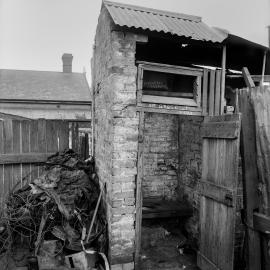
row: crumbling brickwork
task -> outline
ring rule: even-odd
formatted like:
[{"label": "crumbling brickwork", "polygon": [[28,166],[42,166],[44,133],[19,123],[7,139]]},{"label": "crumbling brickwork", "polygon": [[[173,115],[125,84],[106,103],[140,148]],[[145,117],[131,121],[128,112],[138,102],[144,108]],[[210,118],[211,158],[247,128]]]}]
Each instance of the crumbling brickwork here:
[{"label": "crumbling brickwork", "polygon": [[108,220],[109,240],[109,258],[113,269],[125,269],[129,270],[134,268],[135,219],[135,182],[137,170],[138,132],[139,116],[136,110],[136,83],[137,69],[135,65],[135,58],[136,42],[143,42],[147,41],[147,37],[134,34],[116,31],[113,27],[111,19],[106,9],[102,9],[99,19],[95,42],[94,55],[92,63],[93,75],[93,84],[95,103],[95,154],[99,179],[107,184],[106,200]]}]

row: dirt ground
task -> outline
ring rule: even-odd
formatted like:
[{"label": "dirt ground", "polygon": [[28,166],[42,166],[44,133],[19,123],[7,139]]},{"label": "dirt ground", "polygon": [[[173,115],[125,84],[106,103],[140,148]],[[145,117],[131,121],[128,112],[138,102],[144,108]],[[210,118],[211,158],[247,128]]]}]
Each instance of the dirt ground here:
[{"label": "dirt ground", "polygon": [[180,248],[181,244],[186,240],[184,236],[179,232],[176,234],[163,229],[162,227],[156,228],[152,228],[142,227],[142,241],[141,260],[141,264],[140,269],[143,270],[185,270],[198,270],[196,263],[196,253],[186,249]]}]

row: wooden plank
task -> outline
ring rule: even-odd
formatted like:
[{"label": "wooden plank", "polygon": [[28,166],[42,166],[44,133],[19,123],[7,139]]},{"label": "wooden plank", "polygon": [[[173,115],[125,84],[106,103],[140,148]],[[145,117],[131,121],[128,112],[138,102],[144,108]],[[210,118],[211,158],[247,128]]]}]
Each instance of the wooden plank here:
[{"label": "wooden plank", "polygon": [[13,154],[0,154],[0,164],[18,164],[22,163],[23,164],[30,163],[34,163],[45,162],[48,157],[54,154],[55,154],[55,152],[47,153],[41,153],[27,152],[29,153]]},{"label": "wooden plank", "polygon": [[143,210],[142,217],[144,219],[155,219],[164,218],[181,217],[188,217],[192,216],[192,211],[189,207],[189,209],[184,209],[181,211],[176,211],[160,212],[154,213],[156,212],[150,213],[152,212],[148,213],[148,212]]},{"label": "wooden plank", "polygon": [[[12,122],[13,136],[13,154],[8,154],[11,155],[15,155],[15,156],[21,153],[22,149],[21,142],[21,121],[17,120],[13,120]],[[18,188],[22,186],[22,168],[21,164],[13,164],[13,182],[14,184],[21,183],[17,185],[18,187]],[[1,157],[3,155],[1,154],[0,154]],[[0,162],[1,164],[1,160]]]},{"label": "wooden plank", "polygon": [[215,89],[215,100],[214,115],[220,115],[221,97],[221,72],[220,70],[216,70],[216,74]]},{"label": "wooden plank", "polygon": [[221,115],[212,117],[208,116],[204,117],[204,122],[222,122],[227,121],[225,122],[229,121],[227,122],[236,121],[240,121],[241,119],[240,114],[228,114],[226,115]]},{"label": "wooden plank", "polygon": [[[135,228],[135,270],[139,270],[140,255],[141,243],[141,235],[142,213],[142,191],[143,169],[143,162],[144,148],[144,144],[143,140],[139,140],[138,153],[138,169],[136,185],[136,207]],[[143,139],[144,133],[144,119],[145,113],[140,111],[139,116],[139,137]]]},{"label": "wooden plank", "polygon": [[150,103],[167,104],[178,105],[194,107],[198,107],[198,103],[193,99],[181,98],[173,97],[157,96],[147,95],[143,95],[142,98],[142,102]]},{"label": "wooden plank", "polygon": [[230,207],[234,207],[236,202],[235,199],[236,199],[235,192],[231,189],[209,182],[201,182],[200,185],[200,191],[201,195],[216,201],[220,203],[224,204]]},{"label": "wooden plank", "polygon": [[[1,165],[0,163],[0,207],[2,206],[4,198],[5,193],[4,188],[4,165]],[[0,153],[1,155],[4,151],[4,147],[3,134],[3,121],[0,121]]]},{"label": "wooden plank", "polygon": [[46,131],[46,120],[42,119],[39,119],[38,122],[38,151],[41,153],[46,153],[47,149]]},{"label": "wooden plank", "polygon": [[[234,241],[236,198],[238,168],[239,136],[233,140],[221,138],[203,138],[202,169],[202,181],[201,189],[202,193],[200,207],[200,246],[197,261],[198,265],[202,270],[215,269],[233,270]],[[221,124],[226,131],[226,124],[222,122],[234,119],[240,119],[239,116],[233,116],[229,119],[224,116],[215,116],[207,118],[207,124]],[[240,124],[238,123],[235,127],[239,131],[235,133],[239,135]]]},{"label": "wooden plank", "polygon": [[173,92],[165,91],[156,90],[144,89],[143,92],[144,95],[152,95],[157,96],[174,97],[191,98],[195,97],[194,96],[194,93],[177,92]]},{"label": "wooden plank", "polygon": [[[42,119],[39,119],[38,122],[38,141],[39,153],[45,153],[47,152],[47,148],[46,131],[46,120]],[[44,166],[39,166],[38,169],[38,175],[39,177],[42,173],[44,168],[42,167]]]},{"label": "wooden plank", "polygon": [[77,122],[72,122],[71,124],[71,128],[72,144],[72,149],[76,152],[78,152],[79,148],[79,127]]},{"label": "wooden plank", "polygon": [[[37,153],[39,152],[38,139],[38,121],[36,120],[34,120],[30,122],[30,153]],[[38,166],[35,164],[31,164],[30,166],[31,174],[31,178],[32,180],[37,178],[38,176]],[[24,163],[23,161],[22,163]]]},{"label": "wooden plank", "polygon": [[[251,102],[253,106],[255,116],[256,142],[256,147],[257,153],[256,157],[258,172],[259,179],[258,186],[260,189],[261,200],[260,205],[260,212],[270,217],[270,177],[269,179],[270,171],[270,144],[269,146],[270,138],[270,128],[269,124],[270,120],[270,87],[258,87],[250,89]],[[263,257],[263,264],[266,269],[270,269],[269,239],[269,236],[265,237],[262,237]]]},{"label": "wooden plank", "polygon": [[159,201],[151,199],[144,199],[143,201],[142,214],[142,218],[145,219],[159,218],[172,217],[177,217],[192,216],[193,212],[193,208],[189,205],[187,203],[183,203],[175,202],[164,200]]},{"label": "wooden plank", "polygon": [[225,95],[226,73],[227,50],[226,45],[223,46],[222,55],[222,66],[221,83],[221,87],[220,104],[220,114],[223,115],[224,113],[225,99]]},{"label": "wooden plank", "polygon": [[202,115],[202,108],[195,107],[181,106],[177,105],[173,106],[162,104],[149,104],[145,103],[137,107],[137,111],[157,112],[158,113],[165,113],[179,115],[177,114],[192,115]]},{"label": "wooden plank", "polygon": [[[4,120],[3,138],[4,146],[4,151],[5,155],[6,153],[8,154],[13,152],[13,139],[12,124],[12,120],[6,119],[8,120]],[[10,165],[4,165],[4,188],[5,194],[6,196],[12,187],[13,183],[13,168],[12,164]]]},{"label": "wooden plank", "polygon": [[252,78],[251,77],[249,72],[247,68],[245,67],[243,67],[242,72],[245,82],[247,86],[248,87],[253,88],[251,87],[255,87],[255,85]]},{"label": "wooden plank", "polygon": [[192,76],[202,76],[203,74],[203,70],[199,68],[193,68],[181,66],[177,66],[164,64],[148,62],[138,62],[140,61],[136,62],[139,63],[141,67],[145,70],[160,72],[170,73],[175,74],[185,75]]},{"label": "wooden plank", "polygon": [[202,109],[203,115],[206,115],[208,112],[208,82],[209,70],[205,69],[204,68],[203,79],[203,83],[202,96],[203,94],[202,101]]},{"label": "wooden plank", "polygon": [[209,116],[213,116],[214,114],[214,104],[215,88],[215,70],[211,70],[210,73],[210,84],[209,89],[210,87],[209,94]]},{"label": "wooden plank", "polygon": [[[262,75],[251,75],[251,79],[252,78],[254,82],[261,82],[262,80]],[[270,75],[264,75],[264,77],[263,78],[264,82],[270,82]]]},{"label": "wooden plank", "polygon": [[[251,77],[254,83],[255,82],[260,83],[262,79],[262,75],[251,75]],[[227,75],[228,78],[243,78],[243,75]],[[270,75],[264,75],[264,82],[270,82]]]},{"label": "wooden plank", "polygon": [[252,229],[253,225],[253,214],[256,209],[259,209],[259,199],[257,191],[257,184],[258,174],[256,160],[255,126],[255,122],[253,110],[249,96],[249,90],[240,90],[238,99],[239,101],[239,109],[242,114],[241,135],[241,147],[240,147],[243,166],[243,174],[244,206],[246,211],[247,235],[248,240],[247,241],[248,259],[247,263],[248,265],[248,269],[261,269],[261,261],[260,259],[261,255],[260,238],[259,233]]},{"label": "wooden plank", "polygon": [[236,121],[233,121],[229,122],[209,122],[203,123],[202,129],[201,132],[203,138],[213,138],[234,139],[238,138],[240,131],[240,122]]},{"label": "wooden plank", "polygon": [[202,77],[200,76],[201,77],[197,77],[196,80],[197,87],[198,88],[194,89],[194,95],[195,103],[196,101],[198,107],[201,107],[202,101],[201,103],[202,87]]},{"label": "wooden plank", "polygon": [[256,211],[253,215],[253,223],[254,229],[265,234],[270,234],[270,217],[265,215],[261,213],[256,213]]},{"label": "wooden plank", "polygon": [[[22,153],[29,153],[30,151],[30,121],[26,120],[28,121],[22,121],[21,124],[21,137]],[[31,181],[31,173],[30,175],[31,169],[30,164],[22,164],[22,177],[24,180],[24,184],[27,182]]]},{"label": "wooden plank", "polygon": [[138,67],[137,82],[137,103],[138,105],[141,104],[142,100],[142,96],[143,82],[143,70],[140,64]]},{"label": "wooden plank", "polygon": [[69,125],[68,121],[59,121],[58,124],[58,129],[59,147],[59,151],[64,151],[64,150],[69,148]]},{"label": "wooden plank", "polygon": [[57,121],[47,120],[46,123],[46,134],[47,148],[47,152],[57,152],[58,150],[58,145],[57,128]]},{"label": "wooden plank", "polygon": [[262,86],[264,82],[265,70],[266,65],[267,51],[264,52],[263,60],[262,71],[262,75],[260,83],[261,87]]}]

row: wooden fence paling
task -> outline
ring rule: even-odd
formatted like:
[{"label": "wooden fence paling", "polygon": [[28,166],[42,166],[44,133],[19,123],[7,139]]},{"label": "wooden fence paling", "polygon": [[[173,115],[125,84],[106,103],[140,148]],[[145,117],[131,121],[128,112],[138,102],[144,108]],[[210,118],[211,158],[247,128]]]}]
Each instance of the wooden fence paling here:
[{"label": "wooden fence paling", "polygon": [[[260,208],[260,212],[270,217],[270,130],[269,126],[270,118],[270,87],[259,87],[250,90],[251,94],[251,98],[255,116],[256,141],[257,159],[256,157],[258,171],[259,181],[259,185],[261,193],[262,198]],[[263,256],[264,260],[263,263],[264,269],[270,269],[270,258],[269,249],[270,239],[269,234],[263,236],[262,247],[263,245]]]},{"label": "wooden fence paling", "polygon": [[72,149],[76,152],[78,152],[79,148],[79,130],[78,130],[79,128],[78,123],[72,122],[71,125],[71,129],[72,145]]},{"label": "wooden fence paling", "polygon": [[37,163],[46,161],[48,156],[60,150],[63,150],[68,147],[69,137],[69,128],[68,123],[62,121],[38,120],[9,120],[0,121],[0,203],[2,203],[5,196],[15,184],[19,181],[21,187],[22,181],[25,177],[29,182],[43,172],[37,167]]},{"label": "wooden fence paling", "polygon": [[242,118],[241,141],[240,139],[241,148],[240,146],[243,166],[243,177],[244,199],[244,203],[246,211],[247,232],[248,242],[247,240],[248,250],[248,262],[248,269],[261,269],[261,258],[260,237],[259,233],[253,230],[253,214],[254,210],[259,208],[259,199],[257,191],[258,185],[258,175],[256,163],[256,155],[255,132],[255,123],[254,114],[249,96],[249,92],[246,90],[240,90],[238,99],[239,103],[240,111],[242,114]]},{"label": "wooden fence paling", "polygon": [[[3,151],[4,144],[3,137],[3,121],[0,121],[0,152],[2,155]],[[0,186],[3,187],[4,187],[4,165],[0,164]],[[3,198],[5,190],[3,189],[5,188],[0,188],[0,196],[1,196],[0,198]],[[1,204],[1,200],[0,202]]]}]

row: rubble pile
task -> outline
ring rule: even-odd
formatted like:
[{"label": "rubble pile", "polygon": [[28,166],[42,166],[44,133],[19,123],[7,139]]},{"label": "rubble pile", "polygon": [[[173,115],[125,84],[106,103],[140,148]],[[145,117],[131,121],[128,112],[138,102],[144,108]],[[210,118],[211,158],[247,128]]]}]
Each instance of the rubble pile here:
[{"label": "rubble pile", "polygon": [[[36,178],[22,187],[10,193],[6,200],[1,219],[0,227],[2,228],[0,235],[0,254],[12,249],[22,241],[28,245],[30,251],[37,255],[44,242],[53,240],[58,241],[58,254],[63,253],[67,254],[72,251],[78,251],[82,250],[82,243],[98,251],[104,252],[106,248],[106,220],[102,203],[98,209],[97,214],[94,214],[100,193],[100,189],[96,173],[93,159],[86,161],[81,160],[76,153],[71,150],[68,150],[51,156],[44,165],[42,173]],[[85,240],[89,229],[91,223],[91,233],[88,238],[87,243]]]}]

